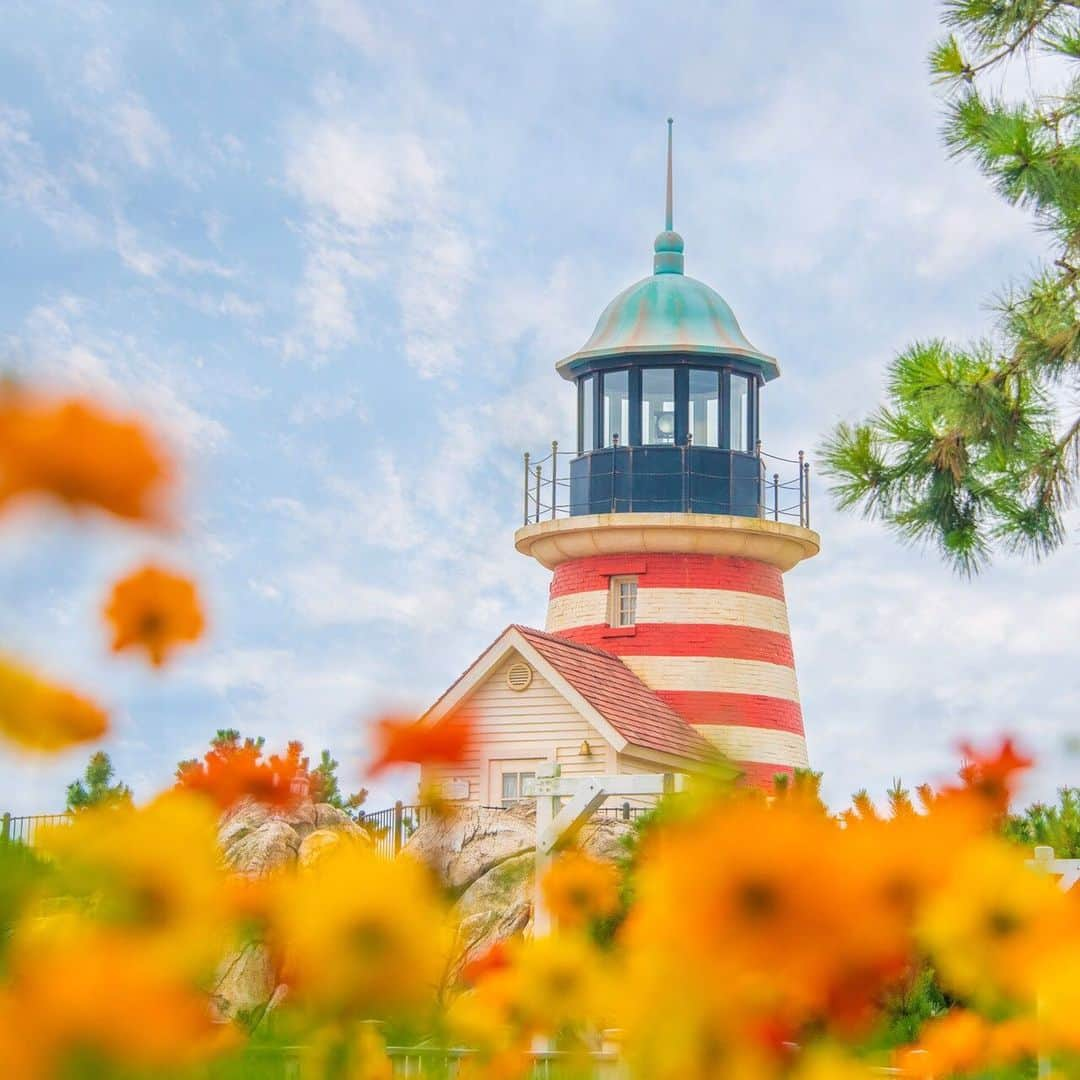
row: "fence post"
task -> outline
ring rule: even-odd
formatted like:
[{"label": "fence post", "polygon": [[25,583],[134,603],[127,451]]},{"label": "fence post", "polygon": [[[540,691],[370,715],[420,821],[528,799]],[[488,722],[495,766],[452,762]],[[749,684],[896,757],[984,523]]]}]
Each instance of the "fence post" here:
[{"label": "fence post", "polygon": [[774,472],[773,483],[774,505],[774,521],[778,521],[779,515],[779,474]]},{"label": "fence post", "polygon": [[538,523],[540,519],[541,497],[541,488],[542,466],[538,464],[535,468],[535,521]]},{"label": "fence post", "polygon": [[393,813],[393,854],[396,856],[400,852],[403,841],[403,804],[401,800],[395,802]]},{"label": "fence post", "polygon": [[799,485],[799,504],[800,524],[801,528],[805,526],[805,507],[804,500],[805,496],[804,477],[804,450],[798,451],[799,475],[798,479]]},{"label": "fence post", "polygon": [[765,468],[762,456],[762,443],[760,439],[757,439],[755,445],[755,455],[757,462],[757,478],[756,482],[757,504],[757,516],[763,519],[766,515],[766,510],[764,501],[765,497],[763,486],[763,479],[766,477]]},{"label": "fence post", "polygon": [[556,515],[557,499],[557,464],[558,442],[553,440],[551,445],[552,449],[552,474],[551,478],[552,494],[551,519],[555,519]]},{"label": "fence post", "polygon": [[523,525],[529,525],[529,497],[530,465],[530,455],[527,450],[524,454],[525,480],[524,487],[524,516]]},{"label": "fence post", "polygon": [[809,462],[805,462],[803,467],[805,479],[805,527],[810,528],[810,466]]},{"label": "fence post", "polygon": [[10,812],[4,812],[2,816],[2,825],[0,825],[0,840],[7,843],[10,839],[11,829],[11,816]]}]

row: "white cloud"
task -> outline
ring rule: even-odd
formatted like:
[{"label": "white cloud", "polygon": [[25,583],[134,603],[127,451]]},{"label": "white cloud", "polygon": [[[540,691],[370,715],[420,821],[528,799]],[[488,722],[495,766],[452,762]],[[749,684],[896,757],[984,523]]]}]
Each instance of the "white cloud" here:
[{"label": "white cloud", "polygon": [[110,131],[121,143],[131,161],[145,171],[158,164],[169,155],[171,144],[170,136],[157,118],[144,102],[135,97],[130,97],[115,104],[109,112],[107,121]]},{"label": "white cloud", "polygon": [[42,149],[30,135],[30,117],[25,112],[0,104],[0,195],[7,201],[23,207],[40,220],[64,242],[91,244],[99,240],[99,228],[92,216],[76,203],[66,182],[48,166]]},{"label": "white cloud", "polygon": [[368,14],[355,0],[315,0],[314,5],[315,14],[327,27],[355,47],[368,54],[373,53],[380,44]]},{"label": "white cloud", "polygon": [[85,323],[86,303],[69,295],[31,310],[21,333],[7,341],[15,363],[38,382],[52,383],[66,390],[92,394],[117,408],[142,412],[168,439],[188,453],[213,452],[227,439],[227,430],[221,422],[190,404],[196,391],[192,381],[175,365],[166,363],[125,336],[105,334],[91,330]]},{"label": "white cloud", "polygon": [[334,116],[323,116],[296,126],[285,168],[287,183],[307,207],[310,216],[304,227],[308,250],[303,278],[296,295],[302,318],[299,330],[286,341],[287,355],[303,353],[307,343],[320,355],[356,342],[362,336],[355,311],[361,303],[360,283],[389,278],[401,313],[401,333],[406,359],[425,378],[453,371],[460,365],[461,311],[473,274],[474,248],[455,219],[447,178],[431,147],[413,132],[387,132]]}]

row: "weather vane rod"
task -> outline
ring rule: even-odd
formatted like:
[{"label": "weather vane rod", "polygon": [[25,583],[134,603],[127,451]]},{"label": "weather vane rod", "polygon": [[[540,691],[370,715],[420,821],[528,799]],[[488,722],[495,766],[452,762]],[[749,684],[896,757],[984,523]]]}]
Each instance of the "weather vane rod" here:
[{"label": "weather vane rod", "polygon": [[665,227],[668,232],[673,230],[673,202],[672,137],[673,118],[667,118],[668,132],[667,163],[666,208],[666,218]]}]

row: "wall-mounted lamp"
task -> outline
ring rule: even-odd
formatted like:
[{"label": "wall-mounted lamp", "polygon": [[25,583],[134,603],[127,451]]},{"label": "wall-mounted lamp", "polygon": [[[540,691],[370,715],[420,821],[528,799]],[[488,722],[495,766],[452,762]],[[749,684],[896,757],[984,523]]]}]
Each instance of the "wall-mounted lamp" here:
[{"label": "wall-mounted lamp", "polygon": [[588,741],[589,740],[583,740],[579,748],[579,756],[588,757],[592,756],[592,749]]}]

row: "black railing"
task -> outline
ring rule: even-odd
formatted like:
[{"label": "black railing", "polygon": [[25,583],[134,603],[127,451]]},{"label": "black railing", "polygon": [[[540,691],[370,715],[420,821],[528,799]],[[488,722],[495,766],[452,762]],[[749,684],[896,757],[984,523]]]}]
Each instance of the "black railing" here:
[{"label": "black railing", "polygon": [[0,815],[0,842],[21,843],[32,847],[38,828],[69,823],[72,819],[72,815],[69,811],[63,813],[15,816],[7,812]]},{"label": "black railing", "polygon": [[[661,447],[614,446],[590,453],[610,460],[589,478],[595,482],[585,497],[574,492],[570,465],[589,456],[560,450],[556,441],[542,458],[524,453],[523,525],[560,517],[599,512],[672,512],[729,513],[810,527],[810,465],[802,450],[794,460],[765,453],[759,444],[752,453],[687,446],[669,449],[678,452],[677,469],[656,470],[645,463]],[[606,481],[605,472],[611,476],[598,503],[595,480]],[[710,468],[702,468],[701,463],[715,459]],[[663,491],[646,494],[662,484]],[[635,456],[644,460],[635,466]]]}]

